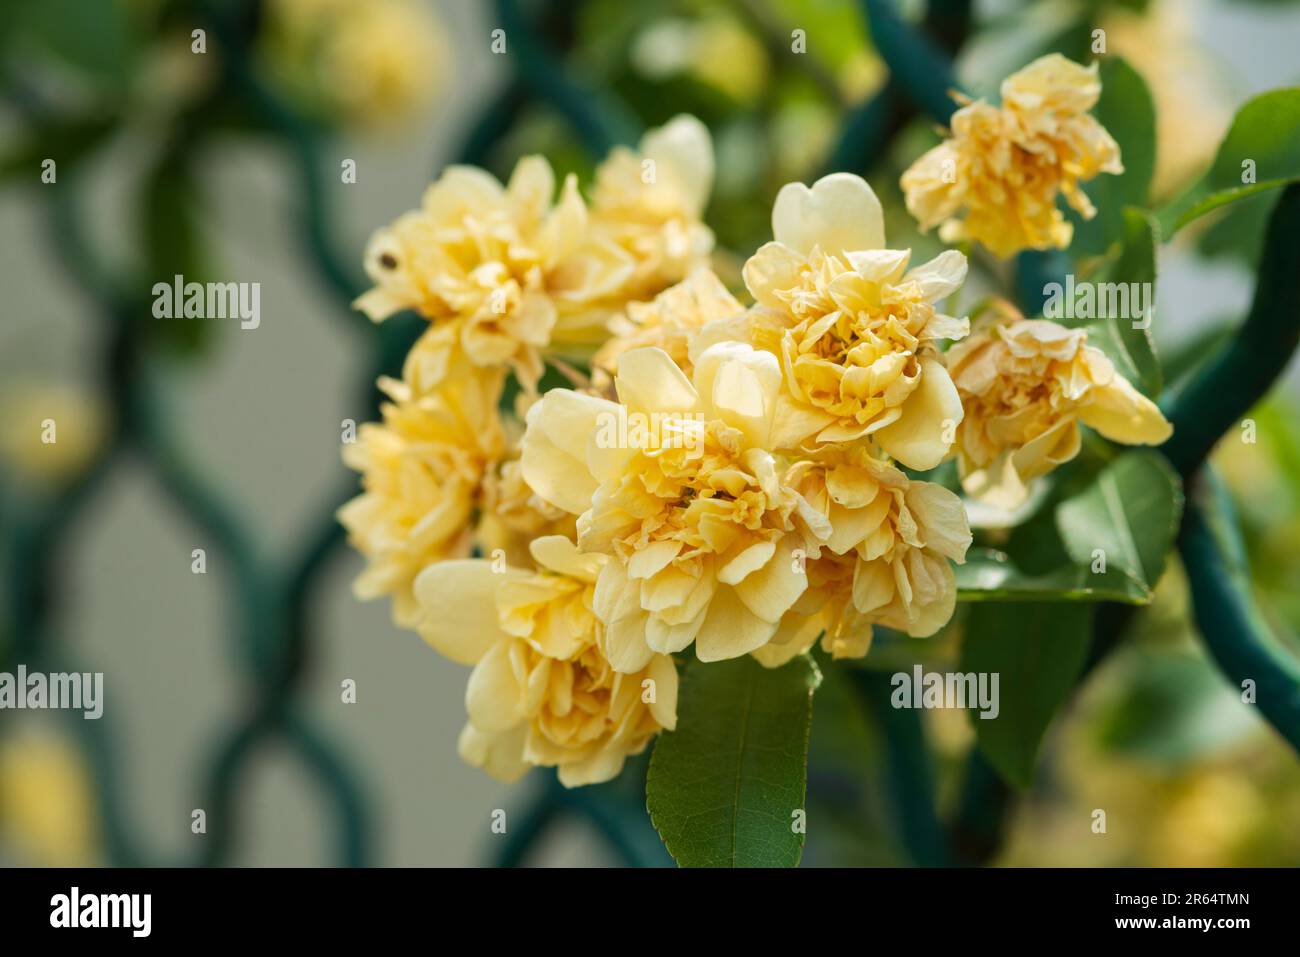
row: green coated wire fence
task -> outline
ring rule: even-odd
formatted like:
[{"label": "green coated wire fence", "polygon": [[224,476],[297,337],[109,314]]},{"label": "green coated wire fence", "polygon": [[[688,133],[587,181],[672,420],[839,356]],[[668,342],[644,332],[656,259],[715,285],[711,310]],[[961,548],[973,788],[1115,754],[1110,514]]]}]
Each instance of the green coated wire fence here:
[{"label": "green coated wire fence", "polygon": [[[201,761],[201,805],[207,812],[208,834],[192,861],[158,860],[127,825],[118,753],[122,745],[111,720],[71,722],[92,770],[109,860],[118,865],[228,864],[241,823],[236,798],[252,757],[271,743],[285,744],[313,777],[336,817],[334,861],[347,866],[372,862],[373,816],[362,781],[338,748],[306,713],[299,696],[315,645],[313,607],[323,567],[345,541],[334,510],[356,492],[355,478],[340,467],[338,494],[321,504],[314,532],[287,563],[272,562],[250,519],[187,459],[159,395],[146,337],[148,280],[111,272],[87,238],[78,163],[69,159],[47,198],[50,247],[95,304],[104,332],[98,383],[111,404],[110,438],[82,474],[39,507],[5,517],[4,562],[10,585],[6,613],[9,661],[56,671],[65,660],[56,573],[70,527],[128,453],[143,461],[232,572],[228,605],[233,611],[228,642],[252,694],[237,721]],[[1249,582],[1222,489],[1197,477],[1212,446],[1269,388],[1294,350],[1300,329],[1300,285],[1273,280],[1300,273],[1300,188],[1287,188],[1273,215],[1257,296],[1239,336],[1186,387],[1166,411],[1177,428],[1165,451],[1191,492],[1179,547],[1193,584],[1195,616],[1213,659],[1234,682],[1247,675],[1275,690],[1261,710],[1278,732],[1300,750],[1300,666],[1270,640],[1250,602]],[[410,315],[373,326],[349,305],[364,288],[357,272],[361,253],[336,250],[331,188],[336,162],[325,137],[260,81],[250,62],[258,3],[201,0],[193,11],[219,44],[222,76],[215,95],[250,107],[280,143],[299,193],[297,232],[318,277],[337,299],[337,319],[356,327],[370,358],[358,386],[372,414],[378,409],[375,377],[395,373],[424,322]],[[550,38],[564,36],[575,5],[497,0],[493,16],[511,39],[511,77],[467,131],[456,160],[480,165],[528,107],[543,104],[563,118],[593,158],[640,135],[636,116],[609,91],[585,87]],[[968,0],[931,0],[919,25],[904,21],[890,0],[863,0],[863,14],[891,76],[877,96],[845,113],[827,167],[866,173],[907,118],[920,113],[944,124],[953,110],[951,60],[971,24]],[[981,863],[995,851],[1011,795],[976,751],[969,760],[955,816],[945,824],[936,813],[934,788],[917,712],[883,709],[890,796],[907,852],[916,863]],[[670,863],[644,814],[643,761],[612,784],[566,792],[547,775],[495,858],[500,865],[522,864],[556,819],[571,815],[589,823],[623,862],[645,866]],[[1038,312],[1045,283],[1067,268],[1061,255],[1033,253],[1018,258],[1015,278],[1026,313]],[[1094,664],[1112,649],[1130,611],[1114,605],[1097,614]],[[35,121],[45,117],[45,104],[11,83],[14,102]],[[872,675],[855,672],[858,689],[867,703],[885,700]],[[203,129],[186,131],[201,142]]]}]

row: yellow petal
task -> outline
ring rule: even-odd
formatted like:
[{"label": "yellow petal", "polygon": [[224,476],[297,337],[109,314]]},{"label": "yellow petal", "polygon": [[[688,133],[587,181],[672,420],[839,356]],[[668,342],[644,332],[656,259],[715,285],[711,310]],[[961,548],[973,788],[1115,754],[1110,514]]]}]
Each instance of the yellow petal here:
[{"label": "yellow petal", "polygon": [[782,187],[775,201],[772,218],[773,234],[776,241],[806,256],[816,246],[831,254],[880,248],[885,244],[882,207],[873,190],[861,177],[846,173],[833,173],[818,180],[811,189],[801,183],[789,183]]},{"label": "yellow petal", "polygon": [[516,727],[501,733],[487,733],[475,728],[472,724],[466,724],[458,738],[458,751],[461,758],[469,764],[482,769],[495,779],[507,783],[512,783],[522,777],[531,767],[523,758],[527,726],[521,723]]},{"label": "yellow petal", "polygon": [[742,432],[749,448],[764,448],[768,446],[781,382],[780,366],[775,356],[739,342],[722,342],[711,347],[699,356],[693,374],[706,417],[719,419]]},{"label": "yellow petal", "polygon": [[912,481],[905,494],[907,505],[919,525],[924,547],[962,564],[973,538],[965,511],[959,496],[942,486],[932,482]]},{"label": "yellow petal", "polygon": [[495,573],[487,560],[451,560],[432,564],[415,578],[414,591],[421,612],[415,628],[424,640],[440,653],[459,664],[475,665],[493,645],[509,636],[501,629],[495,597],[501,582],[527,577],[527,572],[508,568],[504,574]]},{"label": "yellow petal", "polygon": [[697,656],[700,661],[709,662],[735,658],[750,653],[767,643],[777,631],[778,621],[766,622],[747,608],[732,588],[723,587],[718,589],[709,605],[708,611],[695,642]]},{"label": "yellow petal", "polygon": [[659,655],[652,660],[647,671],[647,677],[655,682],[655,699],[649,706],[652,716],[665,730],[674,730],[676,726],[678,690],[678,674],[672,658],[665,655]]},{"label": "yellow petal", "polygon": [[1109,385],[1092,390],[1078,411],[1079,419],[1110,440],[1127,444],[1159,445],[1172,435],[1172,427],[1152,401],[1140,393],[1123,377],[1116,374]]},{"label": "yellow petal", "polygon": [[758,249],[744,265],[742,273],[747,288],[759,304],[771,309],[784,310],[787,306],[786,302],[777,296],[777,292],[798,287],[801,282],[800,276],[805,264],[803,257],[780,242],[768,242]]},{"label": "yellow petal", "polygon": [[943,363],[935,358],[928,357],[921,360],[921,382],[902,405],[900,418],[875,433],[876,440],[887,453],[905,466],[920,471],[936,467],[946,457],[957,426],[962,420],[963,410],[957,391]]},{"label": "yellow petal", "polygon": [[587,465],[587,450],[591,438],[598,428],[602,416],[617,418],[618,406],[606,400],[577,393],[567,389],[552,389],[529,409],[525,434],[522,441],[521,474],[530,488],[546,501],[575,514],[580,514],[589,508],[598,483]]},{"label": "yellow petal", "polygon": [[470,720],[477,729],[484,732],[501,732],[513,727],[523,719],[522,704],[524,690],[520,685],[511,663],[511,650],[514,643],[512,639],[495,642],[483,656],[472,672],[466,690],[466,706]]},{"label": "yellow petal", "polygon": [[656,347],[644,347],[626,352],[619,359],[616,387],[621,403],[632,410],[645,413],[660,412],[687,412],[695,408],[698,397],[695,388],[666,352]]},{"label": "yellow petal", "polygon": [[550,535],[534,539],[529,546],[530,554],[539,565],[549,570],[574,578],[591,583],[595,582],[601,568],[607,559],[605,555],[581,553],[570,539],[563,535]]},{"label": "yellow petal", "polygon": [[714,158],[710,134],[706,126],[694,116],[682,114],[675,117],[663,126],[645,133],[640,144],[640,153],[655,162],[657,177],[669,180],[686,201],[689,212],[697,216],[702,213],[709,197],[714,176]]},{"label": "yellow petal", "polygon": [[763,567],[744,578],[734,589],[736,594],[748,609],[758,617],[768,622],[777,623],[807,588],[808,581],[803,562],[796,559],[794,552],[797,541],[793,536],[786,536],[777,547],[773,556]]}]

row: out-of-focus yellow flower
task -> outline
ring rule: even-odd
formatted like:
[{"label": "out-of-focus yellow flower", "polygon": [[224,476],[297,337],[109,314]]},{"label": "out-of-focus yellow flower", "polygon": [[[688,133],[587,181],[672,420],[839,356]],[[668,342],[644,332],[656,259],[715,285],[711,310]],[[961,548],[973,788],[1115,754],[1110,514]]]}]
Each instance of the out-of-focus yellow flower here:
[{"label": "out-of-focus yellow flower", "polygon": [[634,302],[628,304],[626,313],[614,317],[610,323],[611,337],[594,357],[594,383],[599,390],[612,383],[620,356],[631,349],[651,346],[663,349],[686,376],[692,373],[688,347],[692,337],[709,322],[741,315],[746,311],[710,269],[700,269],[684,280],[661,293],[648,303]]},{"label": "out-of-focus yellow flower", "polygon": [[457,662],[475,665],[465,694],[469,720],[458,741],[462,758],[502,780],[514,781],[532,766],[557,767],[560,782],[569,788],[611,780],[619,773],[628,755],[640,753],[659,731],[676,727],[677,674],[671,657],[653,654],[634,674],[614,672],[605,654],[606,630],[592,610],[597,577],[606,556],[580,554],[572,542],[560,535],[535,539],[530,550],[538,570],[507,569],[499,574],[484,560],[449,561],[431,566],[417,578],[416,589],[422,609],[419,632],[434,648]]},{"label": "out-of-focus yellow flower", "polygon": [[1250,779],[1239,771],[1200,770],[1171,786],[1168,805],[1148,835],[1146,842],[1151,860],[1168,867],[1226,867],[1237,863],[1239,853],[1266,814],[1261,796]]},{"label": "out-of-focus yellow flower", "polygon": [[31,866],[82,867],[95,865],[99,854],[98,822],[93,804],[92,785],[85,761],[72,745],[55,734],[19,732],[6,735],[0,742],[0,842],[14,860]]},{"label": "out-of-focus yellow flower", "polygon": [[428,6],[415,0],[369,0],[363,4],[344,0],[272,0],[268,4],[264,60],[296,96],[322,111],[341,111],[347,121],[370,126],[392,125],[429,105],[445,81],[452,52],[443,25]]},{"label": "out-of-focus yellow flower", "polygon": [[924,230],[941,223],[940,236],[945,242],[976,240],[1004,259],[1024,249],[1066,248],[1072,239],[1072,226],[1056,206],[1057,195],[1062,192],[1071,206],[1087,219],[1096,212],[1078,184],[1099,174],[1123,172],[1119,148],[1112,136],[1088,113],[1102,92],[1095,63],[1086,68],[1057,54],[1048,54],[1007,78],[1001,86],[1002,106],[962,99],[964,105],[952,115],[952,136],[923,155],[902,177],[901,184],[909,210]]},{"label": "out-of-focus yellow flower", "polygon": [[351,543],[369,560],[367,568],[354,582],[354,593],[363,600],[392,595],[394,622],[410,628],[418,616],[412,587],[416,576],[431,562],[467,554],[471,546],[471,519],[486,471],[503,452],[504,437],[497,409],[503,374],[462,373],[444,381],[437,392],[416,396],[405,382],[382,378],[379,384],[393,401],[382,407],[383,422],[362,424],[356,442],[343,447],[344,463],[362,473],[363,493],[340,508],[337,519],[347,529]]},{"label": "out-of-focus yellow flower", "polygon": [[103,445],[108,427],[104,409],[94,396],[68,386],[34,382],[13,383],[0,397],[0,417],[6,425],[0,432],[0,461],[24,481],[34,486],[58,484],[74,478],[83,471]]},{"label": "out-of-focus yellow flower", "polygon": [[[961,498],[938,484],[911,480],[900,470],[875,458],[861,445],[831,451],[792,464],[784,480],[811,505],[818,519],[808,523],[806,511],[798,516],[808,529],[806,539],[817,543],[808,560],[809,590],[793,607],[792,614],[812,617],[817,626],[800,634],[806,648],[824,630],[823,647],[835,657],[862,657],[868,650],[873,622],[918,637],[929,637],[950,620],[955,606],[956,582],[949,560],[962,564],[972,539]],[[778,642],[761,650],[760,661],[786,660],[802,650],[796,640],[783,645]]]},{"label": "out-of-focus yellow flower", "polygon": [[760,40],[734,18],[724,14],[712,13],[699,19],[666,18],[655,21],[636,37],[630,53],[632,64],[642,75],[652,80],[662,80],[685,74],[724,93],[740,103],[751,103],[760,96],[768,81],[770,69],[768,54]]},{"label": "out-of-focus yellow flower", "polygon": [[[373,234],[365,254],[366,271],[377,284],[354,304],[376,322],[401,310],[413,309],[436,324],[427,349],[442,360],[425,357],[425,369],[445,368],[453,346],[458,346],[470,362],[482,368],[511,367],[528,389],[534,387],[542,372],[541,350],[549,344],[562,302],[574,303],[595,285],[617,286],[631,268],[626,262],[611,266],[616,275],[576,268],[571,260],[587,232],[587,214],[574,176],[567,177],[559,203],[552,205],[556,182],[549,164],[539,156],[521,159],[505,188],[490,174],[472,167],[452,166],[425,193],[421,207]],[[423,384],[430,389],[438,383],[434,378]]]},{"label": "out-of-focus yellow flower", "polygon": [[780,480],[777,460],[770,451],[772,420],[781,377],[776,358],[740,343],[728,341],[696,357],[693,383],[656,347],[624,352],[615,378],[619,403],[566,390],[551,390],[529,412],[522,457],[524,479],[540,496],[578,515],[579,548],[612,557],[601,571],[593,608],[607,628],[607,654],[615,670],[631,673],[644,668],[654,655],[681,651],[694,642],[699,660],[713,661],[745,655],[769,642],[808,581],[796,552],[803,545],[794,525],[794,513],[809,506]]},{"label": "out-of-focus yellow flower", "polygon": [[1232,110],[1209,54],[1199,42],[1195,23],[1203,5],[1182,0],[1155,0],[1141,13],[1111,6],[1102,22],[1110,52],[1124,57],[1145,79],[1156,109],[1157,150],[1152,192],[1154,202],[1171,198],[1212,163],[1218,145],[1232,117]]},{"label": "out-of-focus yellow flower", "polygon": [[972,336],[947,352],[948,366],[967,412],[957,432],[957,462],[965,492],[999,508],[1013,509],[1027,499],[1029,482],[1075,457],[1080,447],[1079,421],[1113,441],[1130,444],[1160,445],[1173,431],[1155,404],[1135,389],[1100,350],[1087,344],[1087,330],[1067,328],[1050,321],[1005,316],[980,326]]},{"label": "out-of-focus yellow flower", "polygon": [[885,249],[882,209],[873,191],[859,176],[833,173],[809,187],[793,182],[779,192],[772,216],[775,241],[765,245],[744,265],[745,282],[759,305],[741,318],[712,324],[696,338],[691,350],[696,353],[721,340],[742,340],[779,358],[785,382],[775,415],[773,449],[793,449],[868,439],[908,467],[922,470],[934,467],[947,455],[962,408],[937,347],[940,340],[961,338],[968,332],[968,321],[941,314],[934,305],[962,285],[968,268],[963,254],[950,250],[909,272],[910,252]]}]

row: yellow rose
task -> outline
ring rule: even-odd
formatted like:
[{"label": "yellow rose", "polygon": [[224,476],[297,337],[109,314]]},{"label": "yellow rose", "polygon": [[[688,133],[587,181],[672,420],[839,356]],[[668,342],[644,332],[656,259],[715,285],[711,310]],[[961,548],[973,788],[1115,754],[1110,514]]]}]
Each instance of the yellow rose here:
[{"label": "yellow rose", "polygon": [[644,300],[686,277],[692,270],[706,265],[714,244],[713,234],[701,219],[710,194],[714,173],[714,161],[709,130],[694,116],[679,115],[664,126],[645,133],[636,151],[616,147],[597,169],[591,209],[594,230],[614,240],[631,254],[637,265],[621,292],[627,299]]},{"label": "yellow rose", "polygon": [[417,397],[405,383],[383,378],[379,384],[393,401],[382,406],[383,422],[362,424],[356,442],[343,447],[344,464],[362,473],[363,493],[340,508],[337,517],[349,533],[349,540],[368,560],[368,567],[354,582],[354,593],[363,600],[392,595],[394,622],[409,628],[417,616],[412,586],[415,578],[429,563],[468,553],[471,543],[471,520],[486,470],[502,454],[504,439],[496,407],[502,384],[502,374],[464,373],[446,381],[438,392]]},{"label": "yellow rose", "polygon": [[922,156],[902,175],[901,184],[909,210],[924,230],[941,223],[940,237],[945,241],[977,240],[1003,259],[1025,249],[1066,248],[1072,239],[1072,226],[1056,206],[1058,192],[1086,219],[1096,212],[1078,184],[1101,173],[1123,173],[1119,148],[1111,135],[1087,111],[1095,105],[1102,91],[1095,64],[1085,68],[1057,54],[1048,54],[1007,78],[1001,86],[1002,106],[967,100],[952,116],[951,137]]},{"label": "yellow rose", "polygon": [[593,256],[575,257],[587,231],[587,213],[573,176],[566,179],[558,204],[551,205],[556,185],[550,165],[541,157],[526,157],[518,163],[506,188],[488,173],[471,167],[452,166],[426,191],[421,207],[375,233],[366,247],[366,272],[377,284],[354,304],[376,322],[404,309],[413,309],[435,323],[436,334],[426,344],[430,350],[441,349],[445,369],[447,350],[457,345],[471,363],[482,368],[511,367],[527,389],[533,388],[542,371],[541,351],[550,343],[560,309],[591,294],[591,287],[615,286],[631,270],[628,262],[599,264]]},{"label": "yellow rose", "polygon": [[941,314],[934,304],[954,292],[965,279],[967,264],[963,254],[950,250],[909,272],[909,252],[885,249],[881,206],[873,191],[860,177],[833,173],[809,187],[793,182],[779,192],[772,215],[775,240],[763,246],[744,266],[745,283],[759,305],[741,318],[711,324],[693,341],[693,354],[727,338],[743,340],[780,358],[785,383],[776,412],[773,441],[777,450],[869,439],[907,467],[923,470],[936,466],[949,452],[953,427],[961,419],[962,409],[937,347],[940,340],[961,338],[968,332],[968,322]]},{"label": "yellow rose", "polygon": [[987,324],[947,353],[948,364],[967,413],[957,432],[957,462],[966,493],[999,508],[1013,509],[1028,497],[1028,482],[1073,459],[1080,449],[1079,421],[1090,426],[1110,440],[1127,444],[1160,445],[1173,431],[1155,404],[1136,390],[1098,348],[1087,345],[1087,330],[1070,329],[1047,320],[1026,320],[1012,316]]},{"label": "yellow rose", "polygon": [[745,655],[773,639],[783,616],[807,586],[796,552],[803,544],[794,530],[793,512],[808,505],[781,481],[776,458],[769,452],[772,418],[781,377],[776,358],[737,342],[719,344],[696,358],[692,383],[660,348],[641,348],[622,354],[616,380],[619,403],[566,390],[551,390],[529,412],[521,462],[525,481],[543,498],[578,515],[579,548],[611,556],[600,575],[593,608],[607,628],[607,656],[616,670],[635,673],[655,656],[683,650],[693,642],[700,661],[712,661]]},{"label": "yellow rose", "polygon": [[676,727],[677,674],[671,657],[655,654],[634,675],[614,672],[605,656],[605,629],[592,611],[595,583],[605,556],[580,554],[572,542],[560,535],[535,539],[531,551],[537,571],[508,568],[499,573],[484,560],[449,561],[430,566],[417,578],[416,589],[422,613],[417,628],[430,645],[454,661],[475,666],[465,695],[469,720],[458,741],[462,758],[502,780],[514,781],[532,766],[557,767],[560,782],[569,788],[611,780],[620,772],[627,756],[640,753],[659,731]]},{"label": "yellow rose", "polygon": [[950,620],[956,604],[956,582],[950,562],[963,563],[972,538],[960,497],[936,483],[911,480],[901,471],[871,456],[868,450],[859,446],[828,451],[815,459],[794,462],[784,478],[814,509],[812,522],[804,512],[798,517],[806,526],[806,540],[813,542],[808,564],[809,589],[791,611],[801,616],[817,616],[817,628],[793,634],[790,645],[762,649],[764,664],[780,663],[799,652],[798,639],[810,646],[818,631],[824,631],[823,647],[835,657],[859,657],[867,653],[873,622],[919,637],[929,637]]}]

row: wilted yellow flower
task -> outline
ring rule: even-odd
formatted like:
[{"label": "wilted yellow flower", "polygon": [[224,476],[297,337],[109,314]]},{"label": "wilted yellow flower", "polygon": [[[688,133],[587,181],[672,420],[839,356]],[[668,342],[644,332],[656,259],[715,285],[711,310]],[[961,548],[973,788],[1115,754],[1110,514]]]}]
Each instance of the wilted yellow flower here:
[{"label": "wilted yellow flower", "polygon": [[348,119],[368,125],[385,125],[406,118],[430,102],[445,79],[451,51],[443,24],[426,5],[415,0],[370,0],[364,4],[342,0],[272,0],[268,3],[265,59],[270,69],[291,87],[292,93],[322,111],[342,110]]},{"label": "wilted yellow flower", "polygon": [[1096,211],[1078,184],[1101,173],[1123,173],[1119,148],[1112,136],[1087,111],[1095,105],[1102,91],[1095,63],[1086,68],[1058,54],[1048,54],[1003,81],[1001,107],[961,98],[964,105],[952,115],[952,136],[923,155],[902,177],[901,184],[909,210],[924,230],[941,223],[940,237],[947,242],[975,239],[1004,259],[1024,249],[1066,248],[1072,239],[1072,226],[1056,206],[1058,193],[1063,193],[1071,206],[1087,219]]},{"label": "wilted yellow flower", "polygon": [[631,673],[643,668],[655,655],[681,651],[694,641],[699,660],[712,661],[745,655],[773,639],[783,616],[806,587],[793,513],[809,506],[780,480],[777,460],[770,451],[771,427],[781,375],[776,358],[740,343],[721,343],[696,358],[693,384],[660,348],[633,349],[620,357],[616,385],[619,403],[566,390],[551,390],[529,412],[522,457],[524,479],[540,496],[578,515],[579,548],[612,556],[601,572],[593,608],[607,627],[607,652],[614,669]]},{"label": "wilted yellow flower", "polygon": [[1113,441],[1128,444],[1160,445],[1173,431],[1155,404],[1121,376],[1101,350],[1087,344],[1087,330],[1067,328],[1047,320],[1009,317],[981,326],[969,339],[951,348],[946,357],[967,414],[957,431],[957,462],[965,492],[999,508],[1013,509],[1028,497],[1027,483],[1075,457],[1080,447],[1079,421]]},{"label": "wilted yellow flower", "polygon": [[465,694],[469,720],[458,741],[462,758],[505,781],[515,780],[531,766],[557,767],[560,783],[571,787],[608,781],[619,773],[627,756],[640,753],[659,731],[676,727],[677,674],[671,657],[653,654],[633,675],[615,672],[605,656],[605,629],[592,610],[596,579],[606,556],[580,554],[569,539],[553,535],[534,540],[531,550],[537,571],[507,568],[498,573],[487,560],[450,561],[431,566],[420,575],[415,586],[422,610],[418,631],[434,648],[457,662],[475,665]]},{"label": "wilted yellow flower", "polygon": [[700,269],[683,281],[669,288],[647,303],[637,302],[629,303],[625,313],[614,317],[609,326],[612,336],[593,359],[593,383],[600,389],[612,382],[620,356],[631,349],[651,346],[663,349],[686,376],[691,374],[689,347],[691,338],[709,322],[742,315],[745,310],[710,269]]},{"label": "wilted yellow flower", "polygon": [[347,529],[351,543],[368,559],[368,567],[354,582],[354,593],[363,600],[392,595],[394,622],[410,628],[418,615],[412,587],[415,578],[429,563],[467,554],[471,546],[471,519],[487,468],[503,453],[504,439],[497,410],[503,375],[463,373],[445,381],[439,391],[418,397],[404,382],[382,378],[379,384],[393,401],[382,406],[383,422],[362,424],[355,443],[344,445],[344,463],[362,473],[363,493],[338,509],[338,520]]},{"label": "wilted yellow flower", "polygon": [[809,187],[794,182],[778,193],[772,216],[775,241],[765,245],[744,265],[744,280],[759,306],[741,318],[712,324],[696,338],[691,351],[697,353],[717,342],[737,338],[779,357],[785,382],[775,415],[773,449],[789,449],[869,439],[907,467],[923,470],[936,466],[947,454],[962,409],[937,347],[940,340],[960,338],[968,332],[968,321],[941,314],[934,305],[962,285],[968,268],[963,254],[950,250],[908,272],[909,252],[885,249],[881,206],[873,191],[859,176],[833,173]]},{"label": "wilted yellow flower", "polygon": [[[911,480],[900,470],[873,457],[864,446],[831,450],[813,459],[794,462],[784,480],[810,504],[817,518],[809,523],[806,512],[799,515],[816,547],[808,554],[809,591],[793,606],[792,613],[816,617],[818,631],[824,631],[823,647],[835,657],[861,657],[868,650],[873,622],[919,637],[929,637],[950,620],[956,604],[956,582],[950,561],[962,563],[972,538],[961,498],[939,484]],[[788,658],[800,650],[794,642],[780,649],[768,645],[761,653]],[[809,646],[816,637],[816,631],[805,631],[800,638]]]}]

